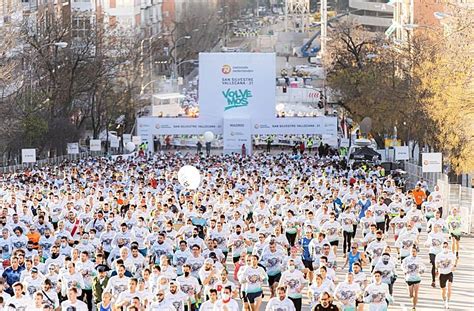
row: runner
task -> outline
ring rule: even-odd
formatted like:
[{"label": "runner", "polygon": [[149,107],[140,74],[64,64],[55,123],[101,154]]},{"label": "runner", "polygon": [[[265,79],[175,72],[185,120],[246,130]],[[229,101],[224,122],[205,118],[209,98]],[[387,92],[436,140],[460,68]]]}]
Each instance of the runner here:
[{"label": "runner", "polygon": [[284,286],[287,290],[287,295],[289,299],[293,302],[296,311],[302,311],[302,292],[305,287],[306,281],[302,272],[296,269],[296,265],[295,260],[291,259],[288,261],[287,270],[283,272],[279,282],[280,287]]},{"label": "runner", "polygon": [[243,298],[244,302],[248,305],[250,311],[259,311],[262,301],[263,289],[263,285],[267,283],[268,279],[267,275],[263,269],[263,268],[258,266],[259,259],[257,255],[251,255],[251,265],[246,268],[239,277],[239,282],[243,286],[242,290],[245,292],[245,296]]},{"label": "runner", "polygon": [[442,251],[442,246],[446,239],[444,234],[440,230],[440,226],[435,223],[433,231],[429,233],[427,240],[425,243],[426,246],[429,246],[429,254],[430,262],[432,266],[431,272],[432,280],[431,286],[434,288],[436,287],[435,283],[436,273],[436,264],[435,259],[437,255]]},{"label": "runner", "polygon": [[354,276],[352,272],[348,272],[346,275],[346,279],[342,282],[337,285],[334,296],[342,305],[342,310],[345,311],[356,310],[356,299],[361,296],[362,292],[359,284],[354,282]]},{"label": "runner", "polygon": [[387,310],[388,305],[387,302],[389,303],[393,302],[393,299],[389,292],[388,285],[382,282],[382,273],[379,271],[374,271],[373,275],[374,281],[366,287],[364,294],[364,303],[369,304],[369,311],[382,311]]},{"label": "runner", "polygon": [[414,244],[411,249],[411,255],[402,260],[402,269],[405,274],[405,280],[407,284],[410,297],[412,301],[412,310],[416,310],[416,306],[418,301],[418,294],[420,286],[421,278],[421,274],[425,271],[425,267],[421,260],[421,258],[417,256],[418,252],[418,247]]},{"label": "runner", "polygon": [[450,215],[447,217],[446,221],[448,226],[449,234],[451,235],[452,245],[452,249],[453,253],[455,253],[457,260],[459,257],[459,247],[461,236],[461,221],[462,223],[461,217],[458,213],[457,208],[453,208]]},{"label": "runner", "polygon": [[296,310],[292,300],[291,300],[286,297],[286,290],[285,286],[278,286],[277,290],[278,296],[276,297],[271,298],[267,304],[265,311],[284,310],[288,311],[292,311]]},{"label": "runner", "polygon": [[437,254],[435,258],[436,272],[439,276],[440,287],[442,291],[442,299],[444,303],[446,309],[449,309],[449,303],[451,298],[453,278],[453,273],[455,270],[456,256],[450,251],[448,241],[443,242],[443,247],[442,251]]}]

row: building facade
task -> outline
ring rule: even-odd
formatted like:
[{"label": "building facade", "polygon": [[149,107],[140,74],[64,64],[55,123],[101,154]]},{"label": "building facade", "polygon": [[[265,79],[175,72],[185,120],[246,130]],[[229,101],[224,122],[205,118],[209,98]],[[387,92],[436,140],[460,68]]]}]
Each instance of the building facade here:
[{"label": "building facade", "polygon": [[361,25],[366,29],[370,31],[378,32],[382,32],[388,29],[392,23],[394,9],[393,6],[389,5],[386,0],[349,0],[349,14],[350,18],[356,22]]}]

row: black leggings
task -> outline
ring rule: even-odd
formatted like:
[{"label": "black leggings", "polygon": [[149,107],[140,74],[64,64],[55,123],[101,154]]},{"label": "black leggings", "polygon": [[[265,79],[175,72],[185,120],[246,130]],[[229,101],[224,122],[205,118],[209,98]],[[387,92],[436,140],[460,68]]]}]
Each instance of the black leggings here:
[{"label": "black leggings", "polygon": [[432,282],[435,283],[436,278],[436,274],[435,259],[436,255],[431,253],[429,254],[430,262],[432,266],[431,270]]},{"label": "black leggings", "polygon": [[353,237],[353,232],[351,232],[343,231],[343,254],[347,254],[351,249],[351,241]]},{"label": "black leggings", "polygon": [[389,232],[390,226],[391,217],[389,215],[385,215],[385,232]]},{"label": "black leggings", "polygon": [[293,303],[296,310],[297,311],[301,311],[302,307],[302,298],[293,298],[289,297],[289,298]]},{"label": "black leggings", "polygon": [[357,224],[354,224],[353,227],[352,238],[355,238],[357,229]]},{"label": "black leggings", "polygon": [[87,304],[88,308],[88,310],[92,310],[92,302],[93,296],[92,289],[88,290],[83,289],[82,292],[82,300]]},{"label": "black leggings", "polygon": [[295,244],[297,233],[288,233],[288,232],[285,234],[291,247],[295,246]]},{"label": "black leggings", "polygon": [[377,230],[382,230],[380,231],[385,232],[385,220],[382,222],[377,222],[376,225],[377,226]]}]

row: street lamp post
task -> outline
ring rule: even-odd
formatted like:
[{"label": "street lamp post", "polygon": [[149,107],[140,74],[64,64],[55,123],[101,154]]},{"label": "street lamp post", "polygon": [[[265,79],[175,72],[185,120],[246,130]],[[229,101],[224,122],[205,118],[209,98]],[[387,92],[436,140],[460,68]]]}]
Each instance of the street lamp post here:
[{"label": "street lamp post", "polygon": [[187,40],[191,39],[191,36],[187,35],[177,39],[174,44],[173,53],[173,77],[171,78],[176,79],[177,79],[178,74],[177,69],[178,71],[177,60],[177,52],[178,42],[181,40]]},{"label": "street lamp post", "polygon": [[[63,49],[67,47],[69,43],[60,41],[61,42],[52,42],[44,44],[38,47],[37,50],[38,51],[42,50],[42,49],[47,47],[54,46],[59,49]],[[33,83],[32,63],[33,62],[29,62],[30,80],[30,104],[32,104]],[[49,97],[47,100],[49,101]]]},{"label": "street lamp post", "polygon": [[223,24],[224,28],[224,46],[227,46],[228,40],[228,25],[235,23],[232,21],[229,22],[226,22]]},{"label": "street lamp post", "polygon": [[[157,35],[153,35],[151,36],[142,40],[141,41],[141,62],[142,60],[141,69],[141,80],[142,85],[143,85],[145,61],[144,58],[144,42],[147,41],[148,41],[149,46],[148,51],[152,50],[151,49],[151,40],[155,38],[160,39],[162,38],[162,35],[156,36]],[[150,80],[152,79],[153,75],[153,59],[150,54],[149,57],[149,64],[150,76]]]}]

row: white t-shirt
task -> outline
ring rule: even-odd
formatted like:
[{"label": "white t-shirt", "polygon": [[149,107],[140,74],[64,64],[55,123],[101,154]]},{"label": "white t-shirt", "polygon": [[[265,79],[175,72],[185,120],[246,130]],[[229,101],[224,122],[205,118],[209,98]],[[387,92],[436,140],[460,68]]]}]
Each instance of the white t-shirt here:
[{"label": "white t-shirt", "polygon": [[209,300],[205,302],[200,306],[199,311],[213,311],[214,309],[215,303],[213,303]]},{"label": "white t-shirt", "polygon": [[450,251],[446,252],[440,252],[440,253],[436,255],[435,260],[436,265],[438,269],[439,274],[448,274],[452,272],[456,260],[456,256]]},{"label": "white t-shirt", "polygon": [[[214,305],[214,307],[213,311],[238,311],[240,310],[238,304],[235,300],[231,298],[225,305],[222,300],[218,300]],[[223,307],[225,306],[226,308]]]},{"label": "white t-shirt", "polygon": [[68,308],[70,307],[74,307],[76,311],[88,311],[88,309],[87,304],[82,301],[78,300],[73,304],[71,301],[67,300],[61,303],[61,310],[64,311],[69,311]]},{"label": "white t-shirt", "polygon": [[296,310],[294,305],[292,301],[289,299],[285,297],[285,299],[281,301],[279,297],[275,297],[270,299],[266,307],[265,311],[294,311]]},{"label": "white t-shirt", "polygon": [[335,290],[335,296],[336,296],[338,300],[342,302],[344,306],[350,306],[355,307],[356,303],[357,294],[361,292],[361,289],[358,283],[355,283],[349,284],[345,282],[340,282],[342,283],[339,283]]},{"label": "white t-shirt", "polygon": [[306,282],[304,275],[301,271],[295,269],[295,270],[291,272],[292,271],[286,270],[288,271],[283,272],[280,280],[280,284],[287,286],[287,293],[288,297],[295,298],[295,299],[300,298],[302,298],[302,290],[300,291],[301,286],[305,284]]},{"label": "white t-shirt", "polygon": [[15,307],[17,311],[25,311],[29,310],[34,303],[33,299],[30,298],[26,296],[22,296],[21,298],[17,298],[14,296],[12,296],[12,297],[8,299],[4,305],[7,306],[11,304],[13,304]]}]

